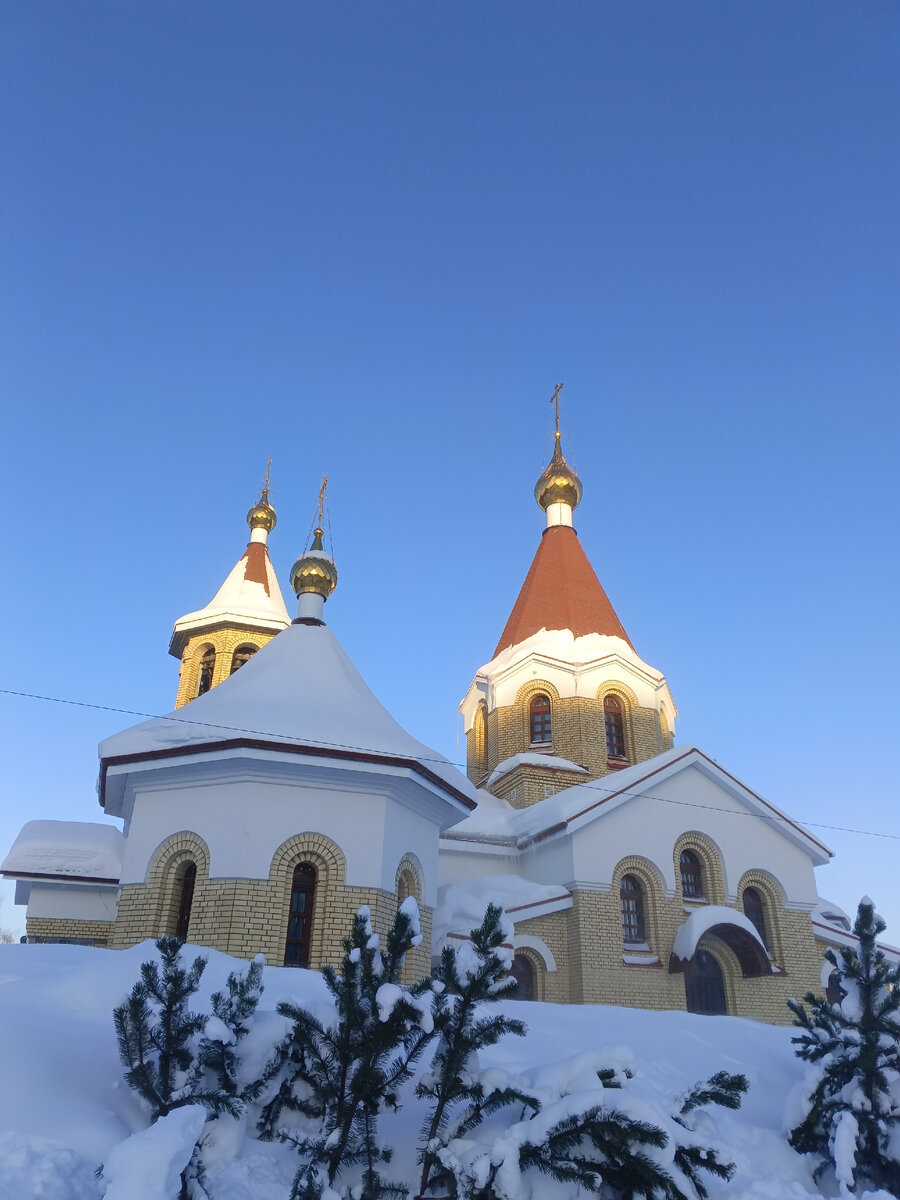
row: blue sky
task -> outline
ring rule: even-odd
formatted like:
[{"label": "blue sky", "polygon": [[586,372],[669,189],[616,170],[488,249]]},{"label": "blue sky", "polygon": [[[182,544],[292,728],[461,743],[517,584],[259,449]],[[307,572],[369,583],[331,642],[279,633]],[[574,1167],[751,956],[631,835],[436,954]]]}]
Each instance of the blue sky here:
[{"label": "blue sky", "polygon": [[[578,532],[640,655],[666,673],[680,710],[678,741],[696,743],[839,851],[819,888],[847,908],[870,891],[900,943],[897,562],[900,263],[900,7],[884,3],[760,0],[358,4],[213,2],[0,3],[0,305],[9,553],[3,604],[5,688],[152,714],[173,705],[178,664],[165,653],[173,619],[206,603],[245,545],[245,517],[270,454],[279,523],[270,545],[283,584],[306,535],[322,471],[328,471],[340,584],[326,615],[376,693],[411,733],[457,759],[455,708],[477,667],[490,656],[534,551],[543,521],[530,492],[551,448],[553,384],[564,379],[563,442],[586,484]],[[0,695],[5,764],[0,839],[6,846],[27,817],[95,819],[96,741],[131,722],[118,714]],[[19,920],[5,890],[0,921]],[[829,831],[827,825],[873,830],[875,837]]]}]

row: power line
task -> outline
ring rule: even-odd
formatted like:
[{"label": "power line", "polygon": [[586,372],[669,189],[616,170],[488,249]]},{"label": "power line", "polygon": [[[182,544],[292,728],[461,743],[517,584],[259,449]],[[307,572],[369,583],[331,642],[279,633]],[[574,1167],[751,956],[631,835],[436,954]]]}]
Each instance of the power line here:
[{"label": "power line", "polygon": [[[338,742],[305,739],[296,735],[277,733],[270,731],[202,721],[170,714],[158,714],[72,699],[0,688],[0,694],[45,702],[149,719],[163,720],[198,727],[332,749],[339,749],[371,754],[384,754],[383,750]],[[791,819],[779,814],[742,813],[727,808],[612,787],[606,787],[595,780],[572,785],[610,795],[646,799],[677,806],[744,817],[754,817],[770,822],[774,825],[791,825]],[[835,825],[797,818],[799,824],[830,831],[900,841],[900,834]],[[466,764],[437,756],[430,757],[419,755],[417,761],[453,766],[465,773]]]}]

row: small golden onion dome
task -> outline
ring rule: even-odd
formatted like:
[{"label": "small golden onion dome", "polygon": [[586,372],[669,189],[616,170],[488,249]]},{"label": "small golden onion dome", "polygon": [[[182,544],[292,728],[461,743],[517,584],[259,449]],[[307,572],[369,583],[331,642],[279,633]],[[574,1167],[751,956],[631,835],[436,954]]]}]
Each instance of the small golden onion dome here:
[{"label": "small golden onion dome", "polygon": [[247,515],[247,522],[251,530],[258,528],[263,528],[270,534],[277,522],[277,517],[274,508],[268,501],[268,491],[264,490],[259,501],[251,507]]},{"label": "small golden onion dome", "polygon": [[563,503],[574,509],[580,502],[583,490],[579,477],[566,461],[562,453],[559,433],[557,433],[553,455],[548,466],[538,479],[534,491],[536,501],[545,512],[549,506],[556,503]]},{"label": "small golden onion dome", "polygon": [[298,598],[302,593],[317,593],[327,599],[336,588],[338,576],[337,569],[332,558],[325,552],[322,540],[324,532],[321,528],[317,528],[311,548],[300,556],[292,567],[290,578],[291,586]]}]

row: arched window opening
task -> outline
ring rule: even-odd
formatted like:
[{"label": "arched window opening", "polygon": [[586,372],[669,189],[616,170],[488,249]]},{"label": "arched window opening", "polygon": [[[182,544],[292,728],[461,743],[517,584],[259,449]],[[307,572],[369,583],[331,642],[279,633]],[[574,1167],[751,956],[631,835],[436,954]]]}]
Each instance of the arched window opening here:
[{"label": "arched window opening", "polygon": [[[197,872],[197,868],[195,862],[189,861],[184,865],[183,870],[179,872],[180,879],[179,900],[179,907],[175,933],[176,938],[183,942],[187,940],[194,891]],[[176,878],[176,889],[179,881]]]},{"label": "arched window opening", "polygon": [[847,993],[840,985],[840,977],[839,972],[835,969],[830,973],[826,989],[826,1000],[831,1005],[839,1005]]},{"label": "arched window opening", "polygon": [[551,707],[549,697],[544,694],[537,694],[531,699],[529,708],[531,744],[548,744],[552,742],[551,719]]},{"label": "arched window opening", "polygon": [[474,776],[476,782],[480,781],[487,771],[487,743],[486,732],[485,709],[483,705],[479,705],[473,721],[472,736]]},{"label": "arched window opening", "polygon": [[415,883],[411,872],[407,870],[403,870],[400,875],[397,887],[397,894],[398,906],[411,896],[417,898]]},{"label": "arched window opening", "polygon": [[211,689],[212,685],[216,654],[214,649],[208,645],[204,650],[200,663],[198,690],[197,695],[203,695]]},{"label": "arched window opening", "polygon": [[620,885],[620,898],[623,935],[623,940],[626,945],[642,944],[646,943],[643,890],[639,881],[635,876],[628,874],[623,876]]},{"label": "arched window opening", "polygon": [[237,648],[234,652],[230,670],[230,674],[233,674],[251,658],[257,651],[258,647],[251,645],[244,645]]},{"label": "arched window opening", "polygon": [[686,1003],[688,1012],[710,1015],[726,1015],[728,1011],[724,980],[721,968],[713,955],[703,949],[698,949],[693,969],[684,972]]},{"label": "arched window opening", "polygon": [[627,761],[625,741],[623,707],[621,700],[613,695],[607,695],[604,700],[604,715],[607,755],[608,760]]},{"label": "arched window opening", "polygon": [[688,899],[704,899],[704,890],[701,864],[696,854],[689,850],[683,850],[680,856],[680,867],[683,898]]},{"label": "arched window opening", "polygon": [[769,948],[769,943],[766,928],[764,905],[763,899],[759,891],[751,886],[744,890],[742,899],[744,913],[754,926],[767,949]]},{"label": "arched window opening", "polygon": [[510,976],[516,980],[517,988],[509,993],[507,998],[512,999],[529,1001],[535,999],[535,972],[534,965],[528,957],[520,954],[516,954],[509,972]]},{"label": "arched window opening", "polygon": [[316,870],[310,863],[301,863],[293,871],[284,959],[284,966],[308,967],[310,959],[310,952],[313,906],[316,878]]}]

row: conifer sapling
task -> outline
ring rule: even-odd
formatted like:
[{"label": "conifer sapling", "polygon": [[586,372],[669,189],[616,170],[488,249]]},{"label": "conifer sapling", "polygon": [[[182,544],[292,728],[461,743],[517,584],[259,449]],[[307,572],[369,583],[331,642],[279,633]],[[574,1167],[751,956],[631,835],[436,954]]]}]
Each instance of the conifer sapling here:
[{"label": "conifer sapling", "polygon": [[788,1002],[801,1032],[792,1039],[798,1056],[820,1067],[810,1095],[806,1116],[790,1133],[790,1144],[800,1152],[818,1155],[817,1179],[830,1164],[842,1189],[852,1188],[855,1183],[868,1183],[900,1196],[900,966],[891,966],[875,941],[886,926],[868,896],[861,899],[853,929],[859,948],[843,948],[838,957],[832,949],[825,951],[843,998],[835,1004],[808,992],[802,1004],[794,1000]]},{"label": "conifer sapling", "polygon": [[[407,951],[422,941],[415,899],[404,900],[381,949],[379,936],[373,932],[369,909],[361,907],[345,942],[341,973],[326,965],[322,974],[336,1004],[336,1022],[327,1025],[302,1008],[283,1002],[277,1010],[293,1022],[292,1034],[278,1049],[283,1077],[277,1096],[262,1112],[261,1129],[278,1129],[279,1136],[297,1146],[303,1160],[292,1187],[291,1200],[312,1200],[323,1195],[349,1166],[361,1167],[361,1183],[352,1190],[359,1200],[376,1200],[405,1194],[406,1188],[384,1180],[379,1167],[391,1159],[391,1150],[378,1142],[377,1117],[382,1110],[398,1108],[400,1088],[433,1035],[432,994],[430,978],[407,988],[397,982]],[[316,1132],[309,1136],[280,1128],[282,1116],[293,1110],[316,1122]]]},{"label": "conifer sapling", "polygon": [[182,965],[180,955],[182,943],[172,937],[162,937],[155,944],[160,956],[162,971],[154,960],[140,965],[141,977],[124,1003],[114,1009],[113,1015],[120,1057],[126,1068],[125,1079],[146,1101],[154,1119],[187,1104],[202,1104],[212,1112],[237,1112],[240,1106],[224,1092],[200,1086],[191,1042],[204,1027],[207,1018],[189,1011],[187,1002],[197,989],[207,961],[198,955],[188,970]]}]

